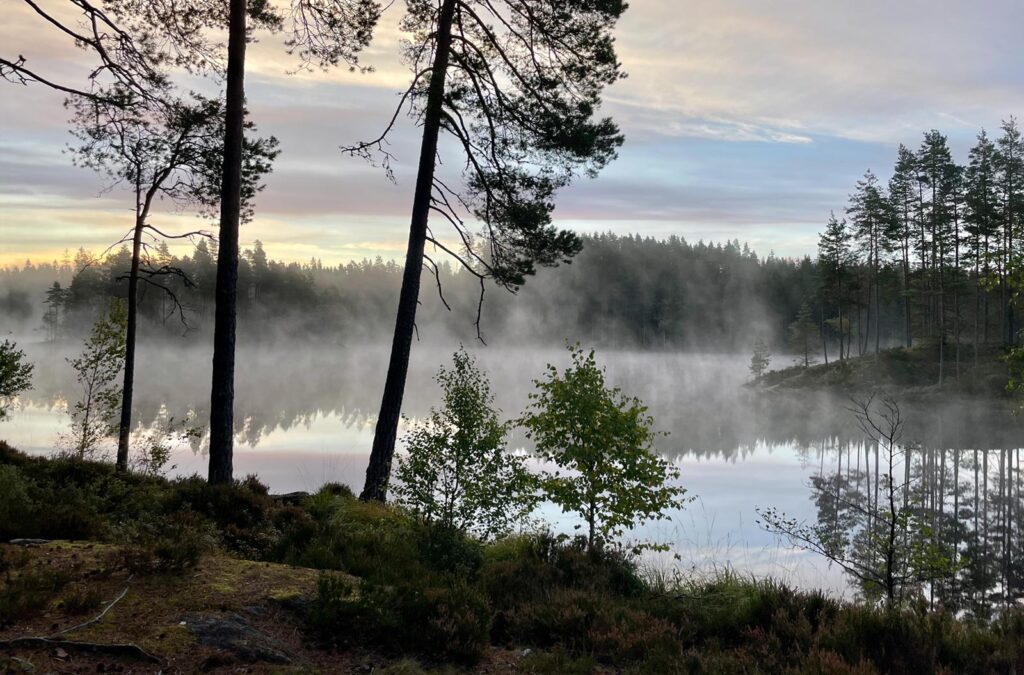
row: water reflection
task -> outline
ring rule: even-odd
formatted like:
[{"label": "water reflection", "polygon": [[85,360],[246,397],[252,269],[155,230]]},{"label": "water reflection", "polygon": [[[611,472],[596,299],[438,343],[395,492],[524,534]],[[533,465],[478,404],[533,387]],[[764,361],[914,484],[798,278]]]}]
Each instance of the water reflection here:
[{"label": "water reflection", "polygon": [[[838,472],[867,486],[865,468],[872,459],[845,397],[756,391],[745,388],[749,356],[610,351],[598,354],[612,384],[647,403],[659,429],[670,432],[658,447],[682,466],[682,485],[701,500],[654,529],[636,534],[671,542],[687,564],[702,567],[732,565],[752,572],[782,576],[807,585],[840,589],[844,584],[840,573],[805,552],[796,551],[755,525],[755,507],[775,506],[807,521],[821,516],[811,490],[815,481]],[[236,389],[237,473],[256,473],[276,491],[310,490],[329,480],[360,486],[387,359],[386,349],[375,346],[329,349],[296,346],[293,350],[246,348],[239,350]],[[957,399],[904,401],[905,438],[928,450],[921,466],[942,466],[943,497],[934,502],[948,512],[988,513],[986,542],[1013,522],[1012,542],[1003,545],[1014,565],[1024,558],[1019,509],[1017,448],[1022,444],[1021,424],[997,403]],[[209,351],[194,345],[184,347],[140,345],[135,416],[145,426],[164,415],[207,419],[210,370]],[[47,453],[68,422],[60,401],[74,395],[72,373],[60,348],[35,344],[27,349],[37,368],[34,389],[0,429],[0,436],[23,450]],[[498,406],[511,418],[525,408],[533,379],[542,375],[545,364],[566,365],[562,349],[504,349],[467,346],[490,375]],[[452,349],[419,344],[414,347],[404,411],[409,417],[423,416],[438,399],[432,376],[440,364],[449,361]],[[206,473],[201,438],[194,448],[183,448],[172,457],[176,473]],[[978,478],[982,497],[964,493],[967,477]],[[970,543],[966,533],[957,544],[964,548]],[[957,501],[950,484],[963,493]]]},{"label": "water reflection", "polygon": [[[671,434],[660,444],[665,455],[746,458],[760,445],[810,448],[825,442],[857,440],[861,436],[845,397],[812,394],[751,391],[745,388],[746,360],[744,356],[638,352],[607,352],[599,354],[613,384],[644,400],[659,427]],[[236,429],[240,443],[256,448],[272,431],[292,431],[296,442],[317,418],[331,417],[341,430],[370,430],[379,400],[387,354],[383,348],[368,346],[348,349],[298,348],[292,351],[249,349],[239,351],[236,390]],[[208,352],[193,346],[176,352],[166,348],[141,348],[134,417],[145,425],[158,419],[163,412],[179,419],[191,414],[199,421],[207,418],[210,369]],[[907,419],[906,436],[929,446],[955,448],[1017,446],[1023,426],[998,403],[953,399],[904,402]],[[499,405],[510,418],[524,409],[533,380],[549,361],[562,366],[565,353],[556,349],[480,349],[472,350],[490,375]],[[50,406],[75,394],[71,371],[64,361],[65,353],[45,344],[30,348],[30,358],[38,364],[34,388],[24,400],[30,406]],[[403,412],[412,419],[422,415],[436,402],[436,388],[431,378],[438,365],[450,359],[450,351],[419,344],[414,352]],[[363,450],[347,443],[356,436],[341,432],[333,448],[339,452]]]}]

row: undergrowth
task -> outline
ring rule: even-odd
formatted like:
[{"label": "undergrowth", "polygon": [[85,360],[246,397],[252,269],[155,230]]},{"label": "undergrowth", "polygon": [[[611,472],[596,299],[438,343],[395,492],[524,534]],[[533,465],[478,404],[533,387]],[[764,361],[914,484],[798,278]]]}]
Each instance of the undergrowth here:
[{"label": "undergrowth", "polygon": [[[824,673],[1007,673],[1024,671],[1024,612],[1011,608],[987,624],[962,621],[948,612],[916,604],[892,611],[793,589],[780,582],[745,578],[727,573],[707,580],[642,574],[635,556],[611,546],[590,551],[582,540],[536,532],[485,542],[454,532],[430,527],[394,507],[358,501],[346,487],[332,484],[299,501],[276,500],[255,478],[212,488],[199,478],[174,480],[119,474],[103,464],[29,458],[0,443],[0,537],[92,539],[118,544],[119,563],[139,574],[181,574],[196,565],[205,554],[218,550],[243,558],[279,562],[323,570],[314,601],[300,607],[311,639],[325,649],[373,648],[400,659],[393,672],[421,672],[476,663],[494,646],[530,652],[520,658],[519,670],[531,673],[589,673],[602,666],[623,673]],[[91,613],[99,603],[96,594],[73,582],[73,572],[32,564],[10,551],[0,562],[0,627],[56,605],[71,613]]]}]

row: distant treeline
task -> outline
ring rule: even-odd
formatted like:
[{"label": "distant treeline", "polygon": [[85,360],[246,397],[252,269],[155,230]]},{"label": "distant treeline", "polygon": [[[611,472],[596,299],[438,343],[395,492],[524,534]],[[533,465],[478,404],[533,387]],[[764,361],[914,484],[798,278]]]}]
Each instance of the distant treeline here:
[{"label": "distant treeline", "polygon": [[[515,295],[486,286],[480,331],[488,342],[508,338],[554,343],[568,339],[653,348],[747,349],[756,333],[781,337],[805,299],[814,297],[818,283],[815,263],[809,259],[761,258],[737,241],[724,244],[690,243],[676,236],[666,240],[606,234],[584,237],[584,249],[571,264],[539,271]],[[239,272],[240,330],[245,339],[266,340],[306,336],[331,342],[373,341],[391,330],[402,269],[396,262],[377,259],[332,266],[313,260],[304,264],[270,261],[259,242],[244,253]],[[5,268],[0,274],[4,330],[37,331],[41,339],[55,340],[84,333],[110,297],[123,297],[127,289],[123,277],[131,258],[124,248],[99,260],[83,250],[60,261]],[[201,334],[211,331],[216,257],[215,244],[201,240],[190,255],[173,256],[166,247],[154,250],[147,268],[159,271],[181,270],[189,281],[176,274],[150,274],[143,285],[140,309],[148,334],[194,332]],[[476,339],[475,321],[481,286],[473,275],[440,265],[440,296],[434,275],[425,271],[419,327],[422,336],[442,334],[464,340]]]}]

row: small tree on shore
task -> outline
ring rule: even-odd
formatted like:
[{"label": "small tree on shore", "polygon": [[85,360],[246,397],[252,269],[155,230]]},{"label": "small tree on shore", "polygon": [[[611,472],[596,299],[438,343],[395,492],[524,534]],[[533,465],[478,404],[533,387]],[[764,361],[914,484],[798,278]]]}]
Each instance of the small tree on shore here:
[{"label": "small tree on shore", "polygon": [[759,378],[766,373],[771,360],[771,355],[767,346],[762,338],[759,336],[755,342],[750,364],[749,369],[754,379]]},{"label": "small tree on shore", "polygon": [[0,422],[6,418],[11,399],[30,388],[33,365],[29,363],[24,362],[25,354],[23,350],[18,349],[16,344],[6,338],[0,345]]},{"label": "small tree on shore", "polygon": [[665,510],[677,503],[685,490],[668,484],[679,477],[679,470],[654,452],[653,420],[639,399],[625,396],[619,389],[606,387],[604,370],[597,365],[593,351],[585,352],[578,346],[569,346],[573,364],[563,372],[549,364],[546,379],[535,381],[537,392],[530,395],[532,405],[521,421],[541,458],[558,466],[555,471],[542,474],[541,481],[544,496],[567,512],[577,513],[586,523],[589,549],[620,537],[628,530],[646,521],[665,518]]},{"label": "small tree on shore", "polygon": [[511,454],[506,447],[508,424],[500,421],[486,376],[464,350],[454,353],[452,368],[441,368],[435,378],[443,392],[443,404],[440,410],[432,409],[427,419],[415,425],[405,438],[408,454],[399,458],[395,491],[398,502],[426,521],[442,528],[475,533],[486,537],[504,534],[528,515],[534,503],[534,481],[526,469],[524,458]]},{"label": "small tree on shore", "polygon": [[116,299],[95,324],[89,338],[85,340],[83,353],[77,358],[67,360],[75,371],[76,379],[81,388],[81,397],[69,411],[72,418],[72,428],[70,442],[71,450],[80,460],[94,452],[100,442],[117,431],[121,396],[116,382],[124,366],[125,333],[127,318],[126,308],[122,301]]}]

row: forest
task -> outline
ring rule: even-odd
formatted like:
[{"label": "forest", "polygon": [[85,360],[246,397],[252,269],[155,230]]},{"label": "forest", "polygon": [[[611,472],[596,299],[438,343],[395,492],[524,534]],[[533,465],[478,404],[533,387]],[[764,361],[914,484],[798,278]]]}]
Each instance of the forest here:
[{"label": "forest", "polygon": [[[570,337],[594,344],[729,351],[745,350],[755,332],[782,337],[805,299],[816,294],[817,266],[812,260],[762,259],[740,243],[713,244],[606,234],[581,237],[583,248],[571,265],[541,271],[515,294],[492,292],[485,297],[480,324],[483,337],[501,340],[529,334],[534,342],[558,344]],[[242,252],[239,268],[239,322],[247,327],[243,339],[265,341],[299,336],[340,345],[371,341],[389,330],[403,268],[393,261],[367,260],[331,267],[314,260],[304,264],[269,261],[260,242]],[[112,298],[124,298],[126,287],[120,279],[131,254],[122,248],[99,261],[83,250],[60,261],[5,268],[0,274],[0,288],[16,331],[56,340],[84,335]],[[155,280],[180,300],[182,313],[165,292],[143,287],[138,308],[152,337],[188,334],[195,338],[209,334],[214,295],[216,245],[200,241],[191,255],[175,257],[164,247],[148,264],[182,271],[182,275]],[[475,324],[480,281],[472,274],[441,264],[441,293],[431,283],[421,300],[421,337],[450,336],[467,341],[476,339]]]}]

